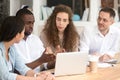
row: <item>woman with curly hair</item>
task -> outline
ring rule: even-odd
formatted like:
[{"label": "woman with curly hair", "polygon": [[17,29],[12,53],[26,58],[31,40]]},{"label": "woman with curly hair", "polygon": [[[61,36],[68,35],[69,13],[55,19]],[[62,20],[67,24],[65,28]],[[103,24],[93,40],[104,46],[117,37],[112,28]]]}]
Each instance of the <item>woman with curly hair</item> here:
[{"label": "woman with curly hair", "polygon": [[[50,16],[46,22],[46,23],[43,30],[42,31],[40,35],[40,37],[44,45],[44,47],[48,47],[47,46],[51,47],[51,49],[52,49],[54,53],[62,52],[66,51],[67,52],[79,51],[79,47],[78,49],[79,43],[79,34],[77,32],[72,20],[72,10],[67,6],[63,5],[59,5],[55,7],[52,14]],[[50,62],[46,64],[45,63],[45,68],[49,68],[50,69],[55,67],[55,61],[52,61]]]},{"label": "woman with curly hair", "polygon": [[40,37],[43,42],[43,43],[45,47],[47,46],[51,46],[51,47],[53,50],[54,52],[55,50],[59,45],[60,47],[60,48],[65,50],[67,52],[71,52],[80,50],[78,49],[79,43],[79,34],[77,32],[72,20],[72,10],[67,6],[63,5],[59,5],[57,6],[56,6],[54,10],[53,11],[53,12],[46,22],[46,23],[42,32],[41,33]]}]

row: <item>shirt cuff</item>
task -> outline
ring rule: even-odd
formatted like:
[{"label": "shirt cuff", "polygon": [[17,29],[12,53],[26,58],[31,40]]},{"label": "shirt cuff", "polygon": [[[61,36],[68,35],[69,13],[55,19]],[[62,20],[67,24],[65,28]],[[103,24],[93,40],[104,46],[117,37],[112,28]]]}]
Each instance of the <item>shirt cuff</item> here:
[{"label": "shirt cuff", "polygon": [[48,63],[44,63],[44,68],[47,69],[48,69],[47,66]]}]

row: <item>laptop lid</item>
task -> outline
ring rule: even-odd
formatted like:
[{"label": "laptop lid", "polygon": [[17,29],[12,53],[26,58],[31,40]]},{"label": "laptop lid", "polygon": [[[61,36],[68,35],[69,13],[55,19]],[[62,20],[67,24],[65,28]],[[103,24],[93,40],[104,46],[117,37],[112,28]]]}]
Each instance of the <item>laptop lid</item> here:
[{"label": "laptop lid", "polygon": [[66,52],[64,53],[58,53],[56,57],[55,71],[54,75],[55,73],[55,76],[70,75],[77,74],[81,74],[86,73],[86,69],[88,60],[88,53],[82,52]]}]

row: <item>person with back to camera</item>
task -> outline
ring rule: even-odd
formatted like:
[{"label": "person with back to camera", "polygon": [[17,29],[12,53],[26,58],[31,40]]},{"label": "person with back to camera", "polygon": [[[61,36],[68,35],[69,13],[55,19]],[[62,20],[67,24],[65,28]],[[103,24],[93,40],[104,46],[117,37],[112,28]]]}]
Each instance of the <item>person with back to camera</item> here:
[{"label": "person with back to camera", "polygon": [[[70,8],[70,7],[63,5],[59,5],[55,7],[52,13],[47,20],[43,29],[41,33],[40,34],[40,38],[42,41],[45,47],[48,46],[50,46],[55,53],[56,48],[59,48],[58,52],[64,52],[64,51],[68,52],[79,51],[78,47],[79,45],[79,34],[77,32],[72,20],[72,16],[73,14],[71,9]],[[54,62],[56,61],[51,61],[51,62],[47,64],[47,68],[53,68],[55,63]],[[45,65],[46,67],[46,64]]]},{"label": "person with back to camera", "polygon": [[[34,71],[29,68],[25,65],[23,60],[21,56],[18,53],[16,49],[13,44],[16,43],[17,43],[24,37],[24,33],[25,29],[24,27],[25,25],[23,21],[14,16],[10,16],[6,18],[5,19],[2,24],[0,28],[0,80],[55,80],[54,76],[48,72],[42,72],[38,74],[38,75],[34,77],[34,75],[36,75]],[[15,73],[14,74],[14,69],[18,70],[19,71],[21,75],[19,75]]]},{"label": "person with back to camera", "polygon": [[54,60],[55,58],[56,57],[52,54],[47,55],[44,53],[48,52],[46,53],[52,53],[52,52],[48,46],[45,51],[45,47],[44,49],[43,44],[39,38],[39,37],[33,34],[32,34],[34,22],[35,22],[33,13],[29,10],[27,8],[23,8],[19,10],[18,10],[16,14],[17,17],[22,19],[24,21],[25,25],[25,33],[24,33],[25,35],[23,39],[18,43],[14,44],[19,54],[23,57],[24,61],[28,67],[32,68],[33,69],[37,72],[40,72],[41,69],[40,66],[41,65],[46,62],[51,61],[49,60]]},{"label": "person with back to camera", "polygon": [[115,52],[116,54],[119,50],[120,33],[119,29],[113,25],[112,25],[114,22],[115,12],[112,8],[106,7],[104,8],[103,8],[99,11],[99,15],[97,21],[97,26],[93,27],[85,28],[85,30],[84,30],[82,35],[81,36],[80,45],[81,43],[80,47],[80,51],[85,51],[89,52],[90,55],[97,55],[99,57],[99,61],[101,62],[105,62],[110,60],[114,58]]}]

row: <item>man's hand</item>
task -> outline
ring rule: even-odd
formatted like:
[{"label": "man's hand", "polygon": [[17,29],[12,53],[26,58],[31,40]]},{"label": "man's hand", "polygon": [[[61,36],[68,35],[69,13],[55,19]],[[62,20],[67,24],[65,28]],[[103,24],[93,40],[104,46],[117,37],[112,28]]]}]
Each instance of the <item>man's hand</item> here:
[{"label": "man's hand", "polygon": [[100,63],[101,62],[105,62],[112,59],[112,57],[110,55],[106,54],[105,54],[103,55],[99,58]]},{"label": "man's hand", "polygon": [[44,63],[51,61],[54,61],[56,57],[52,51],[50,47],[47,47],[43,54],[42,55],[39,60],[43,62]]}]

